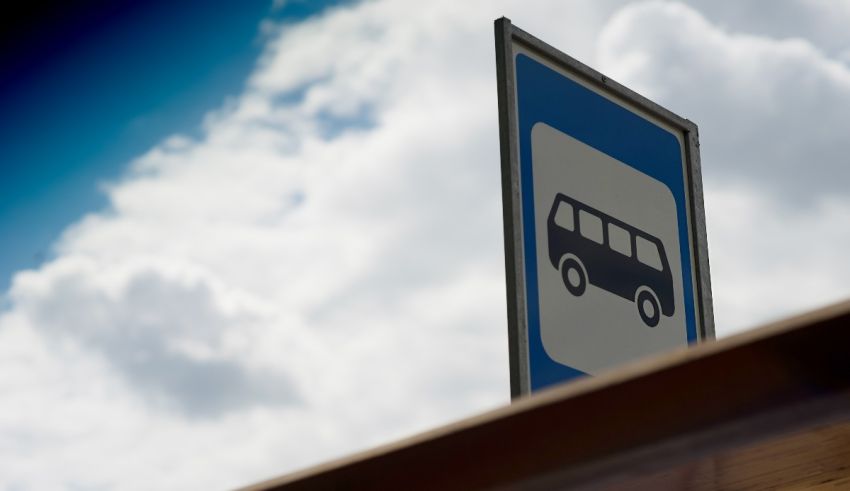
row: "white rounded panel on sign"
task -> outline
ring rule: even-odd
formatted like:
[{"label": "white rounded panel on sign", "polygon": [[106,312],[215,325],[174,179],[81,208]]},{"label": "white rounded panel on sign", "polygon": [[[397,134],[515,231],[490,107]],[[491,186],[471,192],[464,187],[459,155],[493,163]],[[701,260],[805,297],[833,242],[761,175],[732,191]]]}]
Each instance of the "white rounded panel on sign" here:
[{"label": "white rounded panel on sign", "polygon": [[[540,332],[544,349],[555,361],[591,374],[612,366],[675,347],[687,345],[685,324],[682,273],[675,200],[669,188],[659,181],[543,123],[537,123],[532,130],[532,160]],[[580,274],[586,275],[583,287],[575,288],[575,282]],[[574,220],[562,216],[574,209]],[[571,231],[558,224],[576,225]]]}]

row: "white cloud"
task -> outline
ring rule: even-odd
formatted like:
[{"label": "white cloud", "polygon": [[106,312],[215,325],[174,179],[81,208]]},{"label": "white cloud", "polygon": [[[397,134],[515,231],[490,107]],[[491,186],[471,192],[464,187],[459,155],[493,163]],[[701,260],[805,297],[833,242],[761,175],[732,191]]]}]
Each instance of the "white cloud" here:
[{"label": "white cloud", "polygon": [[[846,273],[832,266],[847,240],[849,208],[839,186],[805,180],[807,190],[833,193],[830,198],[808,197],[805,209],[777,206],[777,192],[795,183],[773,168],[794,170],[799,155],[822,151],[834,157],[844,118],[838,106],[848,98],[846,68],[803,40],[787,41],[727,32],[679,4],[648,2],[607,17],[623,2],[428,2],[424,4],[384,1],[334,9],[319,17],[278,29],[243,94],[207,117],[200,140],[172,137],[134,162],[123,179],[107,187],[111,208],[79,220],[56,245],[57,258],[36,270],[17,274],[0,320],[0,393],[10,394],[0,411],[0,483],[8,488],[104,487],[125,489],[231,487],[322,460],[506,402],[508,381],[492,20],[502,14],[546,40],[653,95],[701,124],[718,321],[736,325],[820,302],[846,286]],[[814,104],[834,129],[807,126]],[[820,158],[810,165],[843,177],[846,170]],[[770,161],[747,145],[780,144]],[[754,174],[773,169],[773,178],[756,193]],[[777,108],[794,113],[790,121],[776,119]],[[592,48],[604,26],[599,54]],[[805,135],[792,144],[788,134]]]},{"label": "white cloud", "polygon": [[[66,256],[46,266],[39,274],[25,273],[18,276],[12,296],[17,311],[23,313],[32,325],[43,332],[56,346],[69,342],[101,355],[116,373],[123,375],[131,384],[147,393],[152,402],[172,405],[191,416],[215,415],[241,406],[266,403],[295,404],[300,400],[286,375],[251,364],[251,351],[246,352],[243,340],[262,325],[268,315],[237,292],[227,291],[227,286],[196,271],[187,271],[184,264],[161,264],[154,260],[131,260],[109,265],[109,270],[99,270],[97,261],[87,258]],[[290,345],[298,345],[296,338],[288,340]],[[306,351],[304,346],[299,346],[298,352]]]},{"label": "white cloud", "polygon": [[720,334],[730,334],[743,328],[844,299],[850,296],[850,264],[846,259],[846,251],[850,249],[850,199],[825,199],[810,207],[793,209],[775,199],[742,187],[713,186],[709,190],[708,219],[713,280],[717,322]]},{"label": "white cloud", "polygon": [[600,63],[613,76],[632,84],[700,123],[703,158],[707,161],[705,177],[710,180],[750,179],[748,184],[773,192],[781,192],[795,200],[810,201],[825,193],[844,193],[850,174],[843,157],[847,108],[850,104],[850,68],[827,57],[811,44],[800,39],[772,39],[723,31],[712,25],[695,11],[680,3],[652,2],[626,7],[613,19],[601,37]]},{"label": "white cloud", "polygon": [[840,0],[786,0],[767,3],[761,0],[739,0],[732,2],[719,2],[712,0],[692,0],[685,3],[695,8],[715,25],[737,32],[744,32],[765,38],[776,39],[798,38],[806,40],[831,55],[845,51],[850,45],[850,38],[846,29],[847,22],[850,18],[850,3]]}]

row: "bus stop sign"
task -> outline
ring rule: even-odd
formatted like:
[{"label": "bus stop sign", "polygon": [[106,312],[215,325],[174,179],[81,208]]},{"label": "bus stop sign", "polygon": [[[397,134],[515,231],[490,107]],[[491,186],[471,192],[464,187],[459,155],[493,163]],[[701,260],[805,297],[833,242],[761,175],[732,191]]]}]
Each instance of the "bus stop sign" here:
[{"label": "bus stop sign", "polygon": [[509,326],[511,390],[514,397],[587,374],[595,374],[622,363],[713,337],[713,322],[696,125],[676,115],[540,41],[502,18],[495,22]]}]

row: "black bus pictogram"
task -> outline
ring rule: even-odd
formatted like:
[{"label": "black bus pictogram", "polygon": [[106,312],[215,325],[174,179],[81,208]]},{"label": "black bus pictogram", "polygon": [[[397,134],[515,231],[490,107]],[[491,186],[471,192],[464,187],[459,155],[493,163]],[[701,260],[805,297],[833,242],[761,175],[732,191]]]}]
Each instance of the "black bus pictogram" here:
[{"label": "black bus pictogram", "polygon": [[670,318],[674,312],[673,280],[668,261],[662,242],[656,237],[559,192],[554,201],[547,221],[549,255],[552,265],[559,270],[566,288],[572,295],[581,296],[585,291],[588,283],[635,303],[641,318],[646,325],[654,327],[659,323],[661,313]]}]

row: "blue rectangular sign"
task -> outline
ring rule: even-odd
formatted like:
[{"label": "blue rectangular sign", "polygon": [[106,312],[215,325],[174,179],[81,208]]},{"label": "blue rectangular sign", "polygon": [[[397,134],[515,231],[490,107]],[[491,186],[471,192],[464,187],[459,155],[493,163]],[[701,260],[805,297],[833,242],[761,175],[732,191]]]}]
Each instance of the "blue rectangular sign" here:
[{"label": "blue rectangular sign", "polygon": [[496,23],[508,299],[512,396],[536,391],[586,374],[596,374],[626,362],[713,337],[713,327],[695,125],[645,99],[500,19]]}]

